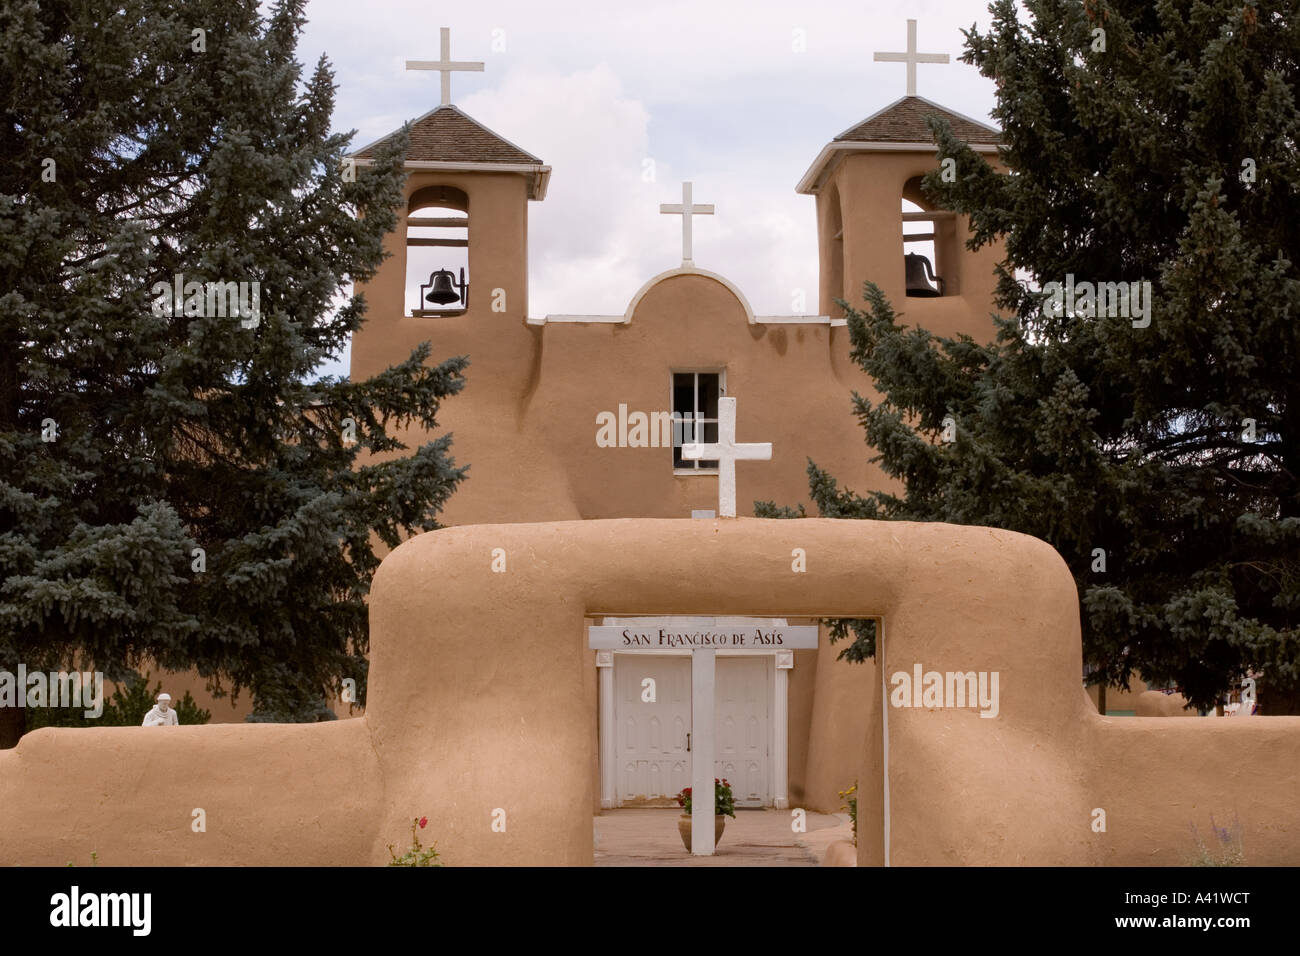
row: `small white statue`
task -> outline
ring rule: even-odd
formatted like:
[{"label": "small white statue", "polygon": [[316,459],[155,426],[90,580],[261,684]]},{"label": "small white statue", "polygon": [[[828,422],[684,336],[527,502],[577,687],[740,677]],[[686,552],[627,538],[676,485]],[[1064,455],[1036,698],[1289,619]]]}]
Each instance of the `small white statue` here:
[{"label": "small white statue", "polygon": [[145,715],[142,726],[176,726],[179,722],[176,712],[170,707],[171,697],[166,693],[160,693],[157,698],[155,706]]},{"label": "small white statue", "polygon": [[1256,700],[1256,681],[1249,677],[1244,679],[1242,683],[1241,702],[1233,716],[1253,716]]}]

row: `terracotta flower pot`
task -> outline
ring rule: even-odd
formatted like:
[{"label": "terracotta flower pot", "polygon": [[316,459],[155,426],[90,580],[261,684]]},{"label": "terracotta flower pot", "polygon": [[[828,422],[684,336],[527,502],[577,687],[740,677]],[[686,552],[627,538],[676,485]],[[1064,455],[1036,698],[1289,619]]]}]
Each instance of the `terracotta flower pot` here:
[{"label": "terracotta flower pot", "polygon": [[[686,852],[691,852],[691,815],[684,813],[679,817],[678,827]],[[726,816],[718,813],[715,817],[714,846],[716,847],[724,830]]]}]

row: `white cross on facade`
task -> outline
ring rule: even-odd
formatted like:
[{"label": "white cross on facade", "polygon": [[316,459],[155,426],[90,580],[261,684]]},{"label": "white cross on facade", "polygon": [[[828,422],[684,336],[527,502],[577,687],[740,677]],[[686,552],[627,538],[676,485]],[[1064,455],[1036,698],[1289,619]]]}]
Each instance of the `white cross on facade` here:
[{"label": "white cross on facade", "polygon": [[772,456],[772,443],[753,443],[737,444],[736,439],[736,398],[720,398],[718,414],[718,443],[691,443],[682,445],[682,458],[690,460],[718,460],[719,489],[719,517],[736,517],[736,488],[735,463],[739,460],[770,460]]},{"label": "white cross on facade", "polygon": [[692,197],[692,182],[682,182],[682,204],[660,204],[660,214],[678,214],[682,216],[683,222],[683,266],[693,265],[692,233],[692,216],[697,215],[714,215],[714,208],[713,204],[693,204]]},{"label": "white cross on facade", "polygon": [[451,105],[451,71],[468,71],[483,72],[484,62],[450,61],[450,29],[443,26],[440,30],[440,59],[436,61],[406,61],[406,70],[432,70],[441,72],[441,105]]},{"label": "white cross on facade", "polygon": [[916,67],[918,63],[949,63],[949,56],[945,54],[929,54],[917,52],[917,22],[914,18],[907,20],[908,30],[907,53],[875,52],[874,61],[897,62],[907,63],[907,96],[917,96]]}]

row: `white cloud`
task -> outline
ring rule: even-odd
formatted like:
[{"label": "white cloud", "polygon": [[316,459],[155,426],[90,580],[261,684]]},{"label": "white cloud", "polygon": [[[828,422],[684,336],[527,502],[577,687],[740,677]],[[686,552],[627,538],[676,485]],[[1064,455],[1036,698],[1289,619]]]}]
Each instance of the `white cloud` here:
[{"label": "white cloud", "polygon": [[[729,175],[738,158],[725,152],[706,166],[688,171],[649,154],[650,113],[643,104],[627,96],[612,68],[603,65],[566,75],[518,70],[507,75],[498,88],[465,96],[461,108],[554,168],[547,200],[530,205],[530,311],[534,316],[555,313],[620,313],[647,278],[681,263],[681,217],[659,214],[659,204],[680,202],[681,178],[692,177],[696,202],[715,204],[717,215],[694,217],[696,265],[722,273],[738,283],[758,312],[788,314],[793,287],[816,288],[816,252],[811,198],[794,195],[790,182],[774,184],[754,175]],[[647,160],[653,161],[654,181],[646,181]]]}]

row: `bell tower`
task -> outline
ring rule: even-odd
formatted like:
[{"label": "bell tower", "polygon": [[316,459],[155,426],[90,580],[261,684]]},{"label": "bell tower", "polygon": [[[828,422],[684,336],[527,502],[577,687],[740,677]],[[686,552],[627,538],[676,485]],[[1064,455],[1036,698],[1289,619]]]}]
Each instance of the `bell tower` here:
[{"label": "bell tower", "polygon": [[[442,28],[440,60],[407,62],[407,69],[441,72],[441,104],[410,123],[410,143],[403,165],[408,174],[396,229],[385,238],[386,258],[370,281],[356,286],[367,295],[367,320],[352,342],[352,377],[363,379],[406,357],[418,343],[432,339],[437,356],[472,353],[481,360],[490,342],[495,361],[507,361],[513,351],[528,352],[527,203],[544,199],[552,170],[537,157],[495,133],[451,103],[451,72],[483,70],[483,63],[451,61],[449,29]],[[358,166],[368,165],[395,132],[351,154]]]},{"label": "bell tower", "polygon": [[937,166],[936,148],[925,118],[933,114],[943,117],[972,148],[995,159],[1001,137],[996,129],[916,95],[916,64],[948,62],[947,54],[917,54],[915,21],[910,21],[907,53],[877,53],[875,59],[907,63],[909,93],[844,131],[824,147],[796,189],[816,197],[819,256],[819,306],[822,314],[843,317],[836,298],[862,308],[862,284],[869,279],[879,285],[906,322],[949,337],[963,332],[978,340],[989,340],[993,330],[988,318],[997,281],[993,270],[1002,249],[994,244],[971,253],[964,245],[970,234],[966,217],[936,207],[920,190],[922,177]]}]

